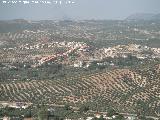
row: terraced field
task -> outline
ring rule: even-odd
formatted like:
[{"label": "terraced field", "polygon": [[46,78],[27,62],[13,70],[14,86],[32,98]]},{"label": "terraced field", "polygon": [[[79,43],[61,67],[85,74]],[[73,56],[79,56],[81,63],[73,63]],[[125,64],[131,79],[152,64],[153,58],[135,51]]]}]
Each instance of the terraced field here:
[{"label": "terraced field", "polygon": [[63,80],[44,80],[34,81],[36,80],[30,81],[21,81],[6,83],[4,82],[0,84],[0,101],[12,101],[31,102],[35,104],[41,103],[63,105],[65,102],[73,106],[77,106],[83,103],[96,103],[101,111],[108,106],[112,106],[121,112],[125,112],[127,111],[132,113],[137,111],[137,107],[138,101],[143,101],[144,105],[143,107],[147,109],[146,115],[160,116],[160,65],[156,65],[156,66],[149,68],[141,70],[117,69],[109,71],[105,71],[94,74],[86,75],[82,76],[78,76],[67,78]]}]

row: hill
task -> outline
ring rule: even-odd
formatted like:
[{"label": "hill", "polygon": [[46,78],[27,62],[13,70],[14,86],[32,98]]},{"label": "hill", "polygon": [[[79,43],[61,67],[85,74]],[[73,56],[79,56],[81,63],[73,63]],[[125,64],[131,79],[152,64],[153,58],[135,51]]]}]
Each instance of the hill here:
[{"label": "hill", "polygon": [[[34,104],[39,104],[41,103],[53,105],[53,104],[60,105],[68,104],[74,107],[79,107],[82,103],[88,104],[92,110],[96,110],[103,111],[111,106],[121,112],[135,113],[142,112],[147,115],[160,116],[160,108],[159,110],[160,102],[160,72],[160,65],[156,65],[152,67],[146,67],[142,69],[116,69],[108,71],[105,70],[101,72],[87,75],[70,77],[63,80],[44,80],[34,81],[36,80],[28,81],[21,81],[5,83],[0,83],[0,95],[1,93],[0,101],[12,101],[31,102]],[[97,104],[99,106],[96,108]]]},{"label": "hill", "polygon": [[153,16],[154,19],[159,20],[160,20],[160,14],[155,14],[157,15]]},{"label": "hill", "polygon": [[127,17],[126,20],[137,20],[135,21],[142,20],[159,20],[160,18],[160,14],[156,14],[146,13],[135,13],[137,14],[133,14]]}]

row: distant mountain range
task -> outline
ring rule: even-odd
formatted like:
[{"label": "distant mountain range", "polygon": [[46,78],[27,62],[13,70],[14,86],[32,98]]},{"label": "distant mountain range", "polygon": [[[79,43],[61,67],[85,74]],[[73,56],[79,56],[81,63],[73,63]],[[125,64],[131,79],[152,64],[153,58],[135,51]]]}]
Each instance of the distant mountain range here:
[{"label": "distant mountain range", "polygon": [[127,17],[126,20],[160,20],[160,13],[158,14],[144,13],[135,13],[137,14],[133,14]]}]

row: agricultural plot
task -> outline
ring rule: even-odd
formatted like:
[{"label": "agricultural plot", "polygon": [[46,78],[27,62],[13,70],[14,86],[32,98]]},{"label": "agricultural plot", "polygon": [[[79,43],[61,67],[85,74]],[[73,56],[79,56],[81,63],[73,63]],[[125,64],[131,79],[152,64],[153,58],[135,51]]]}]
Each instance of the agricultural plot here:
[{"label": "agricultural plot", "polygon": [[120,112],[124,112],[127,111],[132,113],[134,112],[136,113],[139,108],[137,107],[139,102],[143,102],[144,103],[141,109],[144,113],[144,108],[147,109],[147,115],[154,115],[159,116],[160,114],[160,66],[158,65],[153,68],[141,70],[117,69],[109,71],[105,71],[94,74],[85,75],[83,76],[77,76],[64,79],[60,80],[43,80],[21,81],[6,83],[4,82],[0,84],[0,101],[9,101],[26,102],[30,102],[34,104],[40,104],[42,103],[50,105],[61,105],[68,104],[75,107],[85,103],[92,106],[96,103],[98,109],[103,110],[108,107],[111,106],[115,108]]}]

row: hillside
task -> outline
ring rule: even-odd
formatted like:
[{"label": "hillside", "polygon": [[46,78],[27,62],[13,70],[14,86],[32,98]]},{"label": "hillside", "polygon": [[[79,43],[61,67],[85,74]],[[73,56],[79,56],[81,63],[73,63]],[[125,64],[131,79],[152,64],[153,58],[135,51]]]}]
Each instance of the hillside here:
[{"label": "hillside", "polygon": [[156,14],[154,17],[154,19],[160,20],[160,14]]},{"label": "hillside", "polygon": [[[96,110],[96,105],[98,105],[98,110],[102,111],[111,106],[116,109],[120,112],[137,113],[136,111],[143,112],[147,115],[160,116],[160,108],[159,110],[160,104],[160,65],[155,65],[157,66],[143,68],[143,69],[134,70],[128,69],[116,69],[109,71],[105,71],[94,74],[92,74],[81,76],[76,76],[62,80],[44,80],[34,81],[36,80],[28,81],[21,81],[5,83],[0,83],[0,95],[1,93],[0,101],[17,101],[31,102],[35,104],[43,103],[52,105],[53,104],[60,105],[64,105],[66,102],[72,106],[78,106],[82,104],[80,103],[85,103],[89,105],[92,110]],[[139,109],[138,104],[141,103],[141,107]]]},{"label": "hillside", "polygon": [[137,14],[133,14],[127,17],[126,20],[138,20],[136,21],[141,20],[159,20],[160,18],[160,14],[156,14],[146,13],[135,13]]}]

